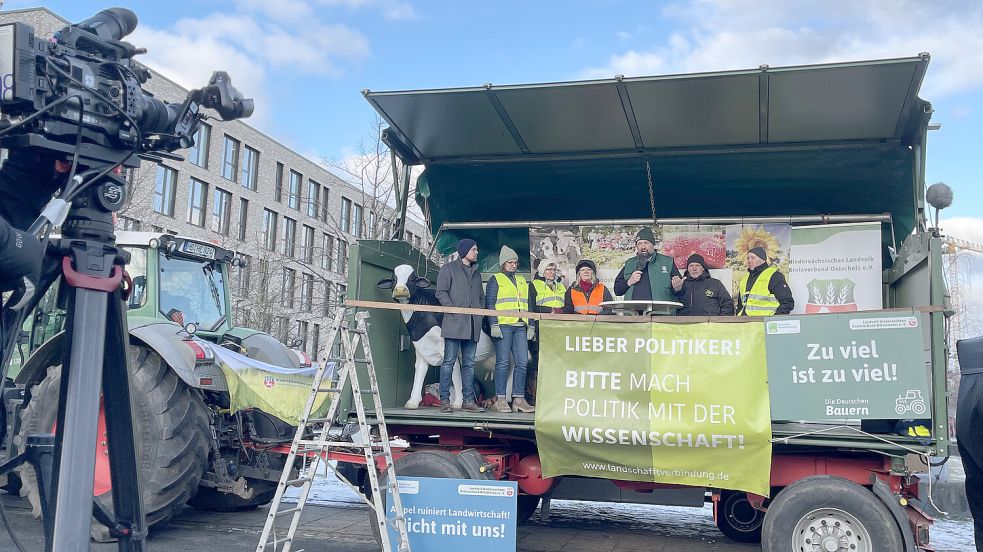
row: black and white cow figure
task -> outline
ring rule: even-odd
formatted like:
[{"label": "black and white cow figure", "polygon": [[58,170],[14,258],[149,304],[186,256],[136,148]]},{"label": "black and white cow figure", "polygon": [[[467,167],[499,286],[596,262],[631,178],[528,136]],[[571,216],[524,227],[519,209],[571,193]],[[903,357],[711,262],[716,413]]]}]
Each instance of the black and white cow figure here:
[{"label": "black and white cow figure", "polygon": [[[403,408],[410,409],[418,409],[421,401],[424,381],[430,366],[438,367],[442,364],[444,347],[440,325],[443,317],[442,313],[403,310],[401,314],[407,328],[415,350],[415,369],[414,380],[410,396]],[[417,276],[413,267],[404,264],[396,267],[393,272],[393,277],[380,280],[376,286],[381,289],[392,289],[392,299],[403,304],[412,304],[440,306],[428,278]],[[483,330],[477,346],[475,363],[476,375],[482,367],[486,373],[493,376],[495,360],[494,345],[489,335]],[[451,399],[453,408],[459,409],[463,401],[460,370],[460,363],[456,362],[452,376],[453,392]]]}]

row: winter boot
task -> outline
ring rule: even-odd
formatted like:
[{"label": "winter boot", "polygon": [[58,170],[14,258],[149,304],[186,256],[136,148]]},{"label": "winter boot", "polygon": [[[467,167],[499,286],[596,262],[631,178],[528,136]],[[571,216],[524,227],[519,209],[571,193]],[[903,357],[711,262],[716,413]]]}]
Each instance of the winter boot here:
[{"label": "winter boot", "polygon": [[510,407],[506,398],[499,396],[496,400],[494,407],[496,412],[505,413],[511,413],[512,411],[511,407]]},{"label": "winter boot", "polygon": [[512,405],[512,412],[518,412],[531,413],[535,412],[535,407],[531,405],[526,401],[524,397],[514,397]]}]

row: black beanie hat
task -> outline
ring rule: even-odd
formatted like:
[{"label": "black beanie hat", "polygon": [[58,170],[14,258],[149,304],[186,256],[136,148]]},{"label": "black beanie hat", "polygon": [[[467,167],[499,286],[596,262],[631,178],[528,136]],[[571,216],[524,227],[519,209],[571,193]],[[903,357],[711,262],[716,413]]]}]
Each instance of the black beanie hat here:
[{"label": "black beanie hat", "polygon": [[751,248],[748,252],[753,254],[757,256],[764,261],[768,263],[768,258],[766,252],[762,247],[758,246],[758,247]]},{"label": "black beanie hat", "polygon": [[457,245],[457,249],[458,255],[462,258],[466,257],[471,248],[478,244],[473,240],[468,238],[464,238],[459,241]]},{"label": "black beanie hat", "polygon": [[703,266],[704,270],[709,270],[706,265],[704,257],[702,255],[694,253],[695,254],[691,254],[687,260],[687,266],[693,263],[697,263]]},{"label": "black beanie hat", "polygon": [[579,272],[580,269],[585,266],[591,268],[595,275],[597,274],[596,264],[592,261],[588,259],[583,259],[578,262],[575,269],[576,272]]}]

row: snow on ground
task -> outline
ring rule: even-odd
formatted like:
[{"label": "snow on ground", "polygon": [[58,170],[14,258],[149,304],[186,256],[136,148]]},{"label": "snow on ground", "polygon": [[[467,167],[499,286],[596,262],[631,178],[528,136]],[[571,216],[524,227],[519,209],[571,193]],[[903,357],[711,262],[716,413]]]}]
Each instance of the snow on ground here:
[{"label": "snow on ground", "polygon": [[[688,537],[704,541],[726,540],[713,523],[712,508],[708,505],[701,509],[697,508],[557,500],[552,502],[549,522],[545,524],[539,520],[538,513],[530,520],[529,525],[567,526],[604,531],[633,530],[648,532],[654,536]],[[937,519],[931,531],[932,544],[938,552],[974,552],[972,526],[969,520],[953,517]],[[328,477],[318,479],[309,496],[308,503],[336,507],[362,508],[365,504],[356,494],[329,472]],[[288,497],[298,497],[298,489],[290,489]]]}]

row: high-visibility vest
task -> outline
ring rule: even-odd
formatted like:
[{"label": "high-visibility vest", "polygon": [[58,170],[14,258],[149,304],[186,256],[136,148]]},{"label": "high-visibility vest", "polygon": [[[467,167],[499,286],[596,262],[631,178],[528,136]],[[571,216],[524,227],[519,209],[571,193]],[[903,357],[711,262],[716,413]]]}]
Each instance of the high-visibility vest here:
[{"label": "high-visibility vest", "polygon": [[[498,284],[498,288],[495,307],[495,310],[508,311],[515,311],[517,310],[528,311],[528,285],[525,279],[516,273],[515,278],[515,283],[507,276],[503,273],[497,273],[493,275]],[[514,325],[519,323],[520,318],[508,316],[498,316],[498,323],[502,325]],[[528,324],[528,318],[521,318],[523,323]]]},{"label": "high-visibility vest", "polygon": [[553,289],[549,288],[544,280],[533,280],[533,285],[536,291],[537,296],[536,303],[536,307],[562,308],[564,295],[566,290],[562,283],[556,282]]},{"label": "high-visibility vest", "polygon": [[754,316],[773,316],[780,304],[768,288],[771,277],[778,269],[774,266],[767,266],[760,274],[752,287],[748,290],[748,282],[750,273],[746,274],[741,281],[739,289],[741,293],[742,310],[737,315]]},{"label": "high-visibility vest", "polygon": [[600,303],[604,301],[604,285],[598,282],[591,291],[589,298],[579,287],[571,287],[571,298],[574,308],[576,314],[600,314],[602,309]]}]

